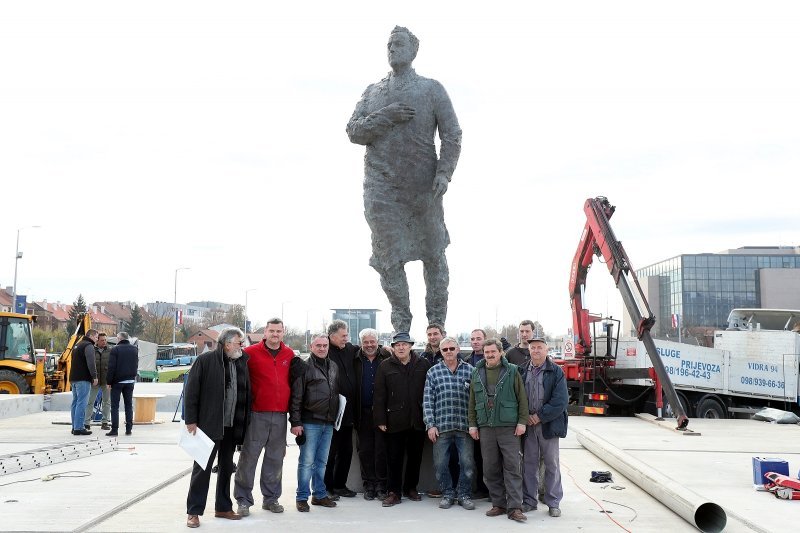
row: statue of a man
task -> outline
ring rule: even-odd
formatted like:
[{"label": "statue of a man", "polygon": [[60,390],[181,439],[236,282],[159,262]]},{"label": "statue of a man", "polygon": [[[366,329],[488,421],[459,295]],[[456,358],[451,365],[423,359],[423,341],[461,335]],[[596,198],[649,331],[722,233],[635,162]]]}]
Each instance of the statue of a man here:
[{"label": "statue of a man", "polygon": [[[395,331],[409,331],[412,319],[407,278],[404,268],[406,262],[418,260],[423,262],[426,287],[426,311],[429,322],[445,324],[447,309],[449,274],[445,253],[449,237],[444,221],[443,198],[459,158],[461,147],[461,130],[448,95],[440,82],[417,75],[411,66],[419,48],[419,41],[407,28],[395,27],[390,36],[387,48],[388,60],[392,70],[383,80],[367,87],[346,127],[351,142],[366,145],[364,188],[365,216],[372,232],[372,253],[370,264],[380,275],[382,287],[392,307],[391,320]],[[441,147],[438,156],[433,138],[438,129]]]}]

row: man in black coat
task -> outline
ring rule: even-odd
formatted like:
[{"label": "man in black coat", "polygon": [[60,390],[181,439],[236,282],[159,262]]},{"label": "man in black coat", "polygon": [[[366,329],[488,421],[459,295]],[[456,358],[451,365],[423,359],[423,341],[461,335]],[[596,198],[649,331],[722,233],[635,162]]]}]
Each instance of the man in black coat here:
[{"label": "man in black coat", "polygon": [[219,455],[215,500],[215,517],[238,520],[242,517],[234,511],[230,491],[230,480],[234,470],[233,456],[236,446],[243,443],[245,430],[248,424],[251,400],[249,375],[247,363],[248,356],[241,351],[245,335],[239,328],[227,328],[220,333],[216,350],[204,353],[197,358],[189,373],[184,392],[185,420],[187,432],[195,434],[199,427],[215,444],[205,469],[194,462],[187,502],[187,526],[192,528],[199,527],[199,516],[204,513],[212,468],[216,455]]},{"label": "man in black coat", "polygon": [[98,339],[99,333],[96,329],[89,329],[73,350],[69,375],[70,386],[72,393],[71,418],[73,435],[91,435],[90,427],[84,427],[85,412],[89,394],[92,386],[98,383],[95,361],[95,353],[94,346]]},{"label": "man in black coat", "polygon": [[133,392],[138,370],[138,348],[130,343],[128,333],[120,331],[117,335],[118,342],[110,353],[106,378],[107,386],[110,391],[111,411],[111,430],[105,436],[117,436],[119,425],[119,410],[120,394],[123,398],[125,410],[126,435],[132,435],[133,417]]},{"label": "man in black coat", "polygon": [[[413,341],[407,332],[400,332],[394,336],[392,343],[394,354],[380,364],[376,375],[373,408],[374,423],[385,434],[388,460],[388,496],[381,502],[385,508],[401,503],[401,493],[413,501],[419,501],[421,497],[417,490],[424,443],[426,435],[422,404],[427,371],[430,367],[429,362],[412,351]],[[404,475],[403,470],[404,459],[406,464]]]},{"label": "man in black coat", "polygon": [[347,323],[342,320],[333,320],[327,330],[329,342],[328,358],[337,365],[339,393],[346,397],[346,403],[341,427],[334,431],[331,442],[325,475],[325,484],[332,499],[338,500],[340,496],[349,497],[356,497],[356,492],[348,488],[346,484],[350,469],[353,450],[353,435],[356,386],[354,363],[359,347],[348,342],[349,335]]}]

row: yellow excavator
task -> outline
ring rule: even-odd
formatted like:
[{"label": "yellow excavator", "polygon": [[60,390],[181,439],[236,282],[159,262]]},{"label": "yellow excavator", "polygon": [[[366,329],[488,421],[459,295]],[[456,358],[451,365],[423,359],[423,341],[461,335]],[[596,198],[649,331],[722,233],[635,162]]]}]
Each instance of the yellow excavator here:
[{"label": "yellow excavator", "polygon": [[36,320],[35,316],[24,314],[0,312],[0,394],[23,394],[31,392],[38,394],[46,394],[71,391],[69,377],[73,349],[91,327],[90,313],[80,314],[77,319],[76,329],[70,338],[65,350],[54,364],[49,364],[45,355],[39,356],[35,353],[32,334],[32,327]]}]

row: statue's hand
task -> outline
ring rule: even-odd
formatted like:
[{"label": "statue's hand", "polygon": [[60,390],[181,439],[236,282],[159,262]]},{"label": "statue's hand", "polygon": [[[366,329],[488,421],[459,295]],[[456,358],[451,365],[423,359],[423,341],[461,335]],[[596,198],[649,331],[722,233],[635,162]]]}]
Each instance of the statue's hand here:
[{"label": "statue's hand", "polygon": [[445,176],[441,174],[437,174],[434,179],[432,190],[433,190],[436,197],[444,195],[447,191],[449,182]]},{"label": "statue's hand", "polygon": [[384,107],[381,111],[387,118],[395,124],[398,124],[406,122],[412,119],[415,114],[414,108],[404,103],[397,102]]}]

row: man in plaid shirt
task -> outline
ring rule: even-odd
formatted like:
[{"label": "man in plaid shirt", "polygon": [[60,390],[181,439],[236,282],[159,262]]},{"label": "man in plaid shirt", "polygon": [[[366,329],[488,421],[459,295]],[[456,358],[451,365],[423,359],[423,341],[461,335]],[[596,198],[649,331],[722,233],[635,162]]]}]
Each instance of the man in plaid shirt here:
[{"label": "man in plaid shirt", "polygon": [[[442,494],[439,508],[448,509],[456,501],[466,510],[473,510],[475,506],[471,499],[471,490],[475,469],[473,454],[473,445],[468,433],[468,408],[470,383],[473,367],[458,356],[458,343],[453,337],[446,337],[440,343],[440,350],[444,359],[428,370],[423,397],[423,414],[429,438],[433,444],[433,458],[436,475]],[[454,451],[458,453],[459,474],[455,489],[449,467],[450,456]]]}]

